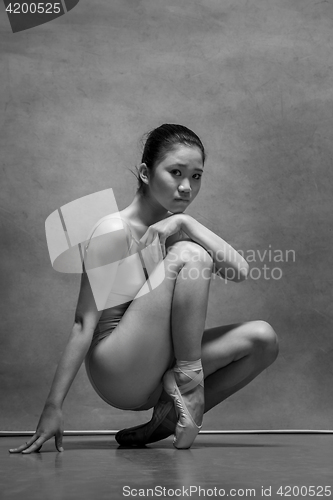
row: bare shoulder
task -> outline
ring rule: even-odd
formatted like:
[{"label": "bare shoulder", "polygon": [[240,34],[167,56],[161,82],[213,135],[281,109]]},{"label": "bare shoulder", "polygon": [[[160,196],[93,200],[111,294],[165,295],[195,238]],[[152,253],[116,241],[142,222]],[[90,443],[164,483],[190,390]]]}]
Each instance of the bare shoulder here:
[{"label": "bare shoulder", "polygon": [[114,214],[110,214],[100,219],[95,225],[91,233],[95,236],[109,232],[115,231],[119,229],[123,229],[124,227],[123,223],[125,219],[118,214],[120,213],[116,213]]},{"label": "bare shoulder", "polygon": [[99,267],[107,265],[113,262],[122,260],[128,253],[131,243],[131,234],[129,228],[117,214],[110,214],[97,222],[92,230],[89,238],[85,247],[84,262],[86,270],[95,269]]}]

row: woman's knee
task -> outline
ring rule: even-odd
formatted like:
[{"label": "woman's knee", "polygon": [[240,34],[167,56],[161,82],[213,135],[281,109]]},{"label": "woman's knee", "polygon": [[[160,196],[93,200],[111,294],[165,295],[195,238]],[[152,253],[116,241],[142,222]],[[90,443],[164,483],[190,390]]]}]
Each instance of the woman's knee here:
[{"label": "woman's knee", "polygon": [[278,355],[279,349],[278,337],[277,337],[276,333],[272,327],[268,322],[261,320],[253,322],[255,323],[252,335],[253,344],[254,348],[258,353],[263,362],[268,366],[274,362]]}]

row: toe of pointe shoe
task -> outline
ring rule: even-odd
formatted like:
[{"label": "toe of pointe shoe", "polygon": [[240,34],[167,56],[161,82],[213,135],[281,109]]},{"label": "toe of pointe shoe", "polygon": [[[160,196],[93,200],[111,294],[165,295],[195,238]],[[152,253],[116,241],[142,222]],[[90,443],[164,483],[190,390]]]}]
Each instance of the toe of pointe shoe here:
[{"label": "toe of pointe shoe", "polygon": [[190,413],[186,407],[181,392],[182,388],[178,387],[176,382],[173,370],[169,370],[164,376],[163,381],[164,390],[173,398],[177,414],[178,414],[178,420],[175,431],[175,437],[173,443],[174,447],[178,449],[187,449],[191,447],[202,426],[203,425],[198,426]]},{"label": "toe of pointe shoe", "polygon": [[176,427],[175,436],[173,443],[173,446],[178,449],[189,449],[192,445],[196,438],[202,426],[198,427],[186,428],[182,426],[178,423]]}]

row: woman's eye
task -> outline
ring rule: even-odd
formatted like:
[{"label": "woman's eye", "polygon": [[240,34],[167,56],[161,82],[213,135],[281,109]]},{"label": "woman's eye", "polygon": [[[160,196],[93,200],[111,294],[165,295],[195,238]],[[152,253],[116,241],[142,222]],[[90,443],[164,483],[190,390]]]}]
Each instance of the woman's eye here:
[{"label": "woman's eye", "polygon": [[[192,176],[196,179],[194,180],[200,180],[202,176],[200,175],[202,174],[195,174]],[[175,169],[171,171],[171,173],[176,175],[176,173],[179,173],[181,176],[181,171],[177,169]]]}]

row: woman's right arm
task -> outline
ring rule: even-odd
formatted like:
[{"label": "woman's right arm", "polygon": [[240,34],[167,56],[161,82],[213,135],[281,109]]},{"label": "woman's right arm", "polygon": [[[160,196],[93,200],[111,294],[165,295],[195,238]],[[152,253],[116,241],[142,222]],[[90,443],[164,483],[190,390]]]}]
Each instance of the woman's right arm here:
[{"label": "woman's right arm", "polygon": [[[30,453],[39,450],[45,441],[55,436],[55,444],[58,451],[62,451],[62,440],[63,430],[62,407],[64,400],[73,381],[89,349],[94,331],[103,310],[103,302],[112,286],[112,282],[114,278],[114,268],[128,252],[129,244],[129,236],[126,229],[119,218],[111,218],[101,223],[94,232],[94,238],[89,240],[89,248],[85,256],[84,265],[84,271],[81,277],[81,284],[74,324],[67,344],[59,363],[35,433],[24,445],[8,451],[15,453]],[[97,296],[100,305],[98,311],[95,300]],[[94,295],[91,288],[90,278],[94,284]]]},{"label": "woman's right arm", "polygon": [[62,408],[63,403],[69,389],[89,349],[94,330],[102,312],[97,310],[87,275],[83,273],[81,279],[81,287],[75,317],[75,321],[68,342],[59,362],[52,384],[52,385],[34,435],[22,446],[8,450],[12,453],[30,453],[39,450],[45,441],[55,436],[55,444],[58,451],[63,451],[62,444],[63,427]]}]

